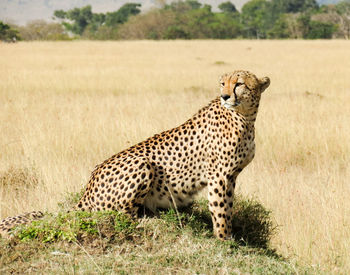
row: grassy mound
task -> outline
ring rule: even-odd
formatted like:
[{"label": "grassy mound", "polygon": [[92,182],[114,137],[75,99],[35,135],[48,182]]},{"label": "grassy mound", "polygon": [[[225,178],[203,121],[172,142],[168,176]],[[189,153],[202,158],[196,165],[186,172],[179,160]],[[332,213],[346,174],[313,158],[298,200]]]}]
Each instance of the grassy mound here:
[{"label": "grassy mound", "polygon": [[[103,238],[107,237],[110,241],[121,238],[120,234],[125,235],[141,234],[139,223],[116,211],[88,212],[77,212],[60,212],[57,214],[47,214],[44,220],[35,221],[30,225],[18,228],[15,234],[18,239],[24,241],[34,239],[44,242],[67,241],[69,242],[74,241],[84,242],[88,239],[98,237]],[[274,233],[275,229],[270,217],[270,211],[266,210],[263,206],[256,201],[250,199],[246,201],[237,196],[234,208],[233,229],[233,238],[235,242],[241,245],[248,245],[256,247],[267,248],[271,237]],[[212,223],[207,200],[201,200],[194,203],[190,208],[177,211],[171,209],[160,212],[159,218],[165,221],[173,231],[180,234],[183,231],[189,231],[195,236],[202,236],[211,237],[212,233]],[[75,195],[71,195],[68,201],[74,202]]]},{"label": "grassy mound", "polygon": [[55,215],[49,214],[44,219],[23,227],[17,228],[14,232],[15,237],[8,241],[3,239],[0,244],[0,273],[23,272],[29,269],[35,272],[52,273],[91,273],[152,274],[161,272],[170,273],[192,274],[203,273],[207,274],[228,273],[233,274],[243,272],[258,274],[292,274],[306,271],[282,258],[269,248],[269,241],[275,230],[269,211],[256,201],[237,198],[235,206],[234,231],[234,238],[230,241],[222,242],[213,238],[211,220],[206,201],[195,202],[190,209],[178,212],[172,209],[161,212],[158,217],[146,217],[135,221],[120,213],[114,211],[89,213],[81,212],[59,213]]}]

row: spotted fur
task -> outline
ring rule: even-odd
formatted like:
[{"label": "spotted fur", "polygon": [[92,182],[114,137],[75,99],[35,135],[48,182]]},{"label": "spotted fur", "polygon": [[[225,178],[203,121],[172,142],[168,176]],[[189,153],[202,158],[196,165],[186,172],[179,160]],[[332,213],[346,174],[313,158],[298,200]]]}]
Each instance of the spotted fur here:
[{"label": "spotted fur", "polygon": [[31,211],[33,212],[28,212],[23,214],[12,217],[10,217],[3,219],[0,223],[0,235],[3,236],[9,236],[9,234],[12,228],[19,225],[28,223],[34,220],[42,219],[41,218],[45,215],[40,211]]},{"label": "spotted fur", "polygon": [[[199,111],[190,119],[180,126],[156,135],[125,150],[111,157],[96,167],[91,176],[84,194],[74,209],[88,211],[115,210],[125,213],[131,216],[136,216],[139,209],[144,207],[154,212],[159,208],[180,207],[187,206],[193,201],[194,195],[208,186],[208,193],[209,207],[213,222],[214,234],[217,238],[224,240],[231,237],[231,227],[233,215],[234,191],[237,176],[248,163],[253,159],[255,152],[255,145],[254,141],[255,133],[254,123],[257,115],[261,94],[269,85],[271,81],[267,77],[259,79],[251,73],[246,71],[237,71],[223,75],[220,79],[221,95]],[[0,223],[0,231],[9,230],[13,219],[9,218]]]}]

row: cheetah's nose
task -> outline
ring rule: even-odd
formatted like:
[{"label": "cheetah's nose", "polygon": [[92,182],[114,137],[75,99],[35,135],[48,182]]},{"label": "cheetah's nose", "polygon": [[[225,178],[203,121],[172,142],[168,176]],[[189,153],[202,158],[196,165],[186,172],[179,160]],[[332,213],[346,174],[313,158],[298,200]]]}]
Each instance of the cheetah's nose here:
[{"label": "cheetah's nose", "polygon": [[230,98],[230,95],[226,94],[222,94],[224,95],[221,95],[221,98],[225,101]]}]

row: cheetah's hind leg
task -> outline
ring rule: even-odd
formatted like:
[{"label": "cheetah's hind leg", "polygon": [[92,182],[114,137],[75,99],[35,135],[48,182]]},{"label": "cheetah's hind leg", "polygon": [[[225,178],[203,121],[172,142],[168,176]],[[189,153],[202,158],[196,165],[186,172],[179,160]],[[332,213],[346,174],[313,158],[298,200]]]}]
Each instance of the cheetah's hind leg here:
[{"label": "cheetah's hind leg", "polygon": [[122,212],[129,215],[134,218],[138,217],[139,211],[144,204],[145,199],[149,193],[152,188],[155,175],[154,171],[150,164],[149,164],[148,160],[142,159],[141,163],[137,165],[135,173],[129,175],[129,180],[123,184],[125,184],[124,188],[121,190],[121,196],[117,203],[118,207],[117,209]]},{"label": "cheetah's hind leg", "polygon": [[138,209],[142,206],[147,195],[151,190],[155,175],[154,171],[148,160],[142,157],[136,157],[131,160],[129,159],[126,165],[124,161],[111,166],[108,162],[96,168],[96,169],[93,173],[86,190],[82,198],[74,208],[73,210],[88,211],[116,210],[133,217],[137,217]]}]

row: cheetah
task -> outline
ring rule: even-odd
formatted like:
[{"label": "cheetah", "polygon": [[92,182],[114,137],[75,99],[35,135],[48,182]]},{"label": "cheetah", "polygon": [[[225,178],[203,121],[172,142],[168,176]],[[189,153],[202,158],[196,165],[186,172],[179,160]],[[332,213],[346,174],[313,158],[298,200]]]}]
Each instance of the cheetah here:
[{"label": "cheetah", "polygon": [[[153,136],[111,157],[95,167],[92,173],[84,194],[73,210],[88,211],[116,210],[136,218],[139,210],[143,208],[155,212],[160,208],[170,208],[185,207],[193,202],[194,195],[206,187],[208,188],[209,209],[212,217],[214,236],[221,240],[231,239],[234,193],[237,175],[254,159],[255,149],[255,129],[254,125],[262,92],[270,85],[269,77],[258,78],[253,74],[247,71],[239,70],[220,76],[220,95],[199,111],[191,118],[181,125],[177,127]],[[0,223],[0,233],[7,233],[14,224],[27,222],[28,218],[21,216],[7,218]],[[41,216],[41,212],[35,212],[34,216]]]}]

